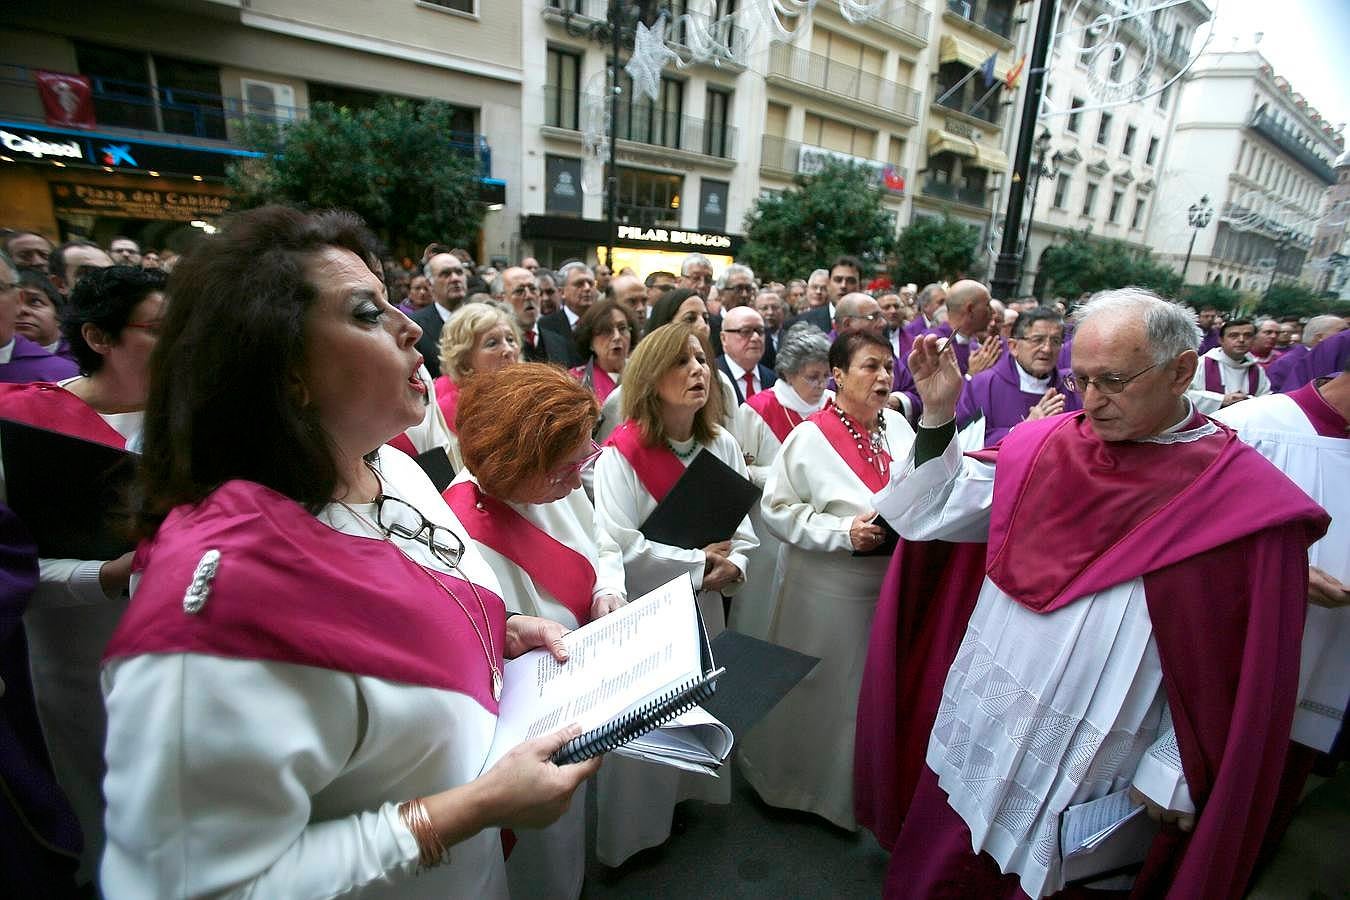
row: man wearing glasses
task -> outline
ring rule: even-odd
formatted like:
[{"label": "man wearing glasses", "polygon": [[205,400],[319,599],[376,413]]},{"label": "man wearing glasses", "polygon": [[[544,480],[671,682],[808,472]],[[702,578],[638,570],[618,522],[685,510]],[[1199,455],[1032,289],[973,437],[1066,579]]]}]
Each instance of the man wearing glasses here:
[{"label": "man wearing glasses", "polygon": [[541,313],[539,288],[535,275],[524,267],[516,266],[507,268],[493,280],[492,293],[495,299],[507,302],[512,306],[522,334],[524,361],[550,363],[565,365],[568,356],[566,340],[559,334],[539,328],[537,324]]},{"label": "man wearing glasses", "polygon": [[[1241,897],[1274,817],[1294,718],[1302,627],[1308,592],[1308,546],[1325,532],[1329,518],[1317,504],[1234,435],[1198,412],[1185,395],[1197,365],[1198,331],[1193,313],[1139,288],[1099,293],[1079,312],[1071,375],[1084,410],[1025,422],[993,448],[963,457],[956,439],[955,412],[964,382],[949,343],[929,334],[916,341],[909,364],[924,403],[912,461],[897,463],[873,506],[905,539],[876,614],[873,635],[917,634],[943,636],[896,647],[894,636],[873,641],[859,707],[857,772],[859,816],[892,849],[887,895],[1000,896],[1015,888],[1034,898],[1067,886],[1059,831],[1065,809],[1112,796],[1166,824],[1163,838],[1123,842],[1142,865],[1133,886],[1143,896]],[[1195,516],[1199,510],[1231,509],[1230,515]],[[1236,510],[1234,497],[1260,497]],[[915,673],[899,686],[896,672]]]},{"label": "man wearing glasses", "polygon": [[718,299],[722,302],[723,312],[741,306],[753,305],[756,289],[754,274],[750,267],[739,264],[732,264],[727,267],[718,285],[719,289]]},{"label": "man wearing glasses", "polygon": [[1056,364],[1064,338],[1063,320],[1056,311],[1043,307],[1038,307],[1021,314],[1016,321],[1008,353],[991,368],[974,375],[967,383],[956,410],[957,429],[965,429],[973,424],[983,428],[983,440],[979,446],[993,446],[1021,422],[1081,409],[1081,396],[1067,390]]},{"label": "man wearing glasses", "polygon": [[725,353],[717,358],[717,365],[730,379],[735,389],[738,406],[756,394],[772,386],[777,378],[773,371],[761,364],[765,346],[765,329],[763,317],[752,306],[737,306],[723,316],[722,340]]}]

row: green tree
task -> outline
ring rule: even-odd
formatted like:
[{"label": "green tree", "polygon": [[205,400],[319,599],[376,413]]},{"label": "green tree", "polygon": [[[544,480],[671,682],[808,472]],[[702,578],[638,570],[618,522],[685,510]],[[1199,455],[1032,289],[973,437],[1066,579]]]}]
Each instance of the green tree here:
[{"label": "green tree", "polygon": [[1085,232],[1072,234],[1065,243],[1048,248],[1041,256],[1040,273],[1046,286],[1046,293],[1073,298],[1083,293],[1129,286],[1146,287],[1166,297],[1178,297],[1182,284],[1181,276],[1153,259],[1148,251],[1140,251],[1123,241],[1096,238]]},{"label": "green tree", "polygon": [[433,241],[463,244],[473,239],[485,212],[478,199],[479,164],[472,149],[452,141],[451,107],[437,100],[420,103],[385,98],[370,108],[353,109],[320,102],[312,106],[306,119],[282,126],[250,119],[243,127],[239,142],[266,155],[231,166],[227,177],[241,209],[279,202],[319,208],[336,207],[357,212],[392,250],[419,254],[422,246]]},{"label": "green tree", "polygon": [[976,265],[979,246],[979,229],[954,219],[948,212],[941,217],[928,216],[916,218],[901,233],[897,242],[892,278],[899,284],[913,282],[921,287],[929,283],[948,280],[971,274]]},{"label": "green tree", "polygon": [[1297,283],[1278,283],[1272,285],[1265,293],[1256,308],[1257,313],[1274,317],[1285,316],[1311,316],[1333,312],[1333,301]]},{"label": "green tree", "polygon": [[796,176],[792,187],[780,193],[759,197],[747,214],[744,222],[746,241],[736,258],[751,267],[762,280],[804,277],[812,269],[828,265],[837,256],[849,253],[873,264],[887,257],[893,246],[893,222],[882,202],[883,192],[871,170],[847,162],[828,160],[817,173]]},{"label": "green tree", "polygon": [[1218,283],[1210,283],[1196,286],[1188,286],[1184,292],[1184,301],[1197,310],[1205,306],[1212,306],[1217,310],[1227,312],[1238,308],[1242,300],[1241,292]]}]

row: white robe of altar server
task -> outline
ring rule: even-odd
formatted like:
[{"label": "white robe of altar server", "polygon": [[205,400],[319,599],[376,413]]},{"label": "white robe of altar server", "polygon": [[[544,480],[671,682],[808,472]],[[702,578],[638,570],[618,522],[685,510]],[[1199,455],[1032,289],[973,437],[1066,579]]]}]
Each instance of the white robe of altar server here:
[{"label": "white robe of altar server", "polygon": [[[497,719],[469,695],[303,665],[179,653],[145,655],[112,661],[103,672],[108,718],[108,844],[100,873],[107,898],[187,897],[390,898],[507,897],[499,829],[489,828],[449,849],[449,863],[418,874],[418,845],[397,812],[397,803],[467,783],[481,774]],[[466,544],[461,577],[501,596],[495,576],[417,464],[400,451],[383,447],[379,459],[386,492],[408,501],[437,525],[451,528]],[[319,520],[345,533],[374,538],[381,535],[338,504],[320,510]],[[445,571],[423,541],[394,539],[419,564]],[[375,504],[350,505],[373,523]]]},{"label": "white robe of altar server", "polygon": [[[669,838],[673,805],[684,799],[697,799],[717,803],[730,803],[730,786],[727,777],[713,778],[610,754],[597,778],[597,809],[614,813],[597,821],[597,858],[606,865],[616,866],[638,851],[659,845]],[[613,447],[606,447],[595,466],[597,541],[601,553],[619,551],[623,557],[629,598],[636,598],[688,571],[697,590],[702,584],[705,561],[702,549],[689,549],[648,541],[638,529],[658,504],[645,488],[626,459]],[[744,584],[730,584],[720,592],[699,590],[698,603],[710,640],[726,628],[721,594],[734,595]],[[698,452],[709,452],[744,476],[747,472],[739,446],[730,433],[720,429],[709,445]],[[759,545],[747,515],[734,532],[729,560],[745,574],[748,555]],[[695,446],[692,440],[674,445],[684,454]],[[680,461],[687,467],[694,457]]]},{"label": "white robe of altar server", "polygon": [[[573,797],[572,804],[559,821],[544,829],[515,829],[517,841],[506,864],[512,900],[574,898],[580,895],[585,867],[585,836],[586,784]],[[601,554],[595,542],[594,509],[583,490],[577,489],[558,501],[545,504],[507,503],[514,511],[565,546],[586,557],[597,574],[591,600],[607,593],[626,597],[622,558],[615,548]],[[482,542],[473,542],[498,578],[508,610],[553,620],[575,630],[579,624],[573,613],[517,564]],[[457,475],[454,483],[478,482],[466,468]]]},{"label": "white robe of altar server", "polygon": [[[106,720],[99,683],[102,654],[127,606],[126,595],[107,596],[100,585],[99,574],[105,560],[39,559],[39,584],[30,598],[23,617],[35,703],[54,773],[80,824],[84,842],[77,877],[82,881],[95,878],[103,842],[103,746]],[[98,415],[133,447],[138,443],[144,420],[143,411]],[[0,503],[7,497],[4,474],[0,472]]]},{"label": "white robe of altar server", "polygon": [[[731,608],[728,624],[733,630],[766,640],[774,611],[774,578],[782,543],[765,527],[759,504],[751,509],[751,522],[761,546],[750,556],[746,587],[738,595]],[[746,403],[737,407],[732,431],[748,460],[747,469],[751,481],[762,491],[773,463],[781,447],[779,439],[754,407]],[[834,394],[826,390],[820,403],[813,406],[805,403],[785,378],[779,378],[769,389],[781,405],[805,419],[823,406]]]},{"label": "white robe of altar server", "polygon": [[[853,760],[857,705],[872,619],[890,556],[854,557],[849,532],[854,516],[872,510],[872,491],[857,477],[814,422],[805,422],[790,433],[768,474],[760,509],[768,530],[783,543],[773,585],[773,616],[766,639],[820,659],[819,664],[741,741],[740,768],[759,795],[770,805],[812,812],[845,829],[857,829],[853,814]],[[910,451],[915,434],[901,414],[885,409],[886,442],[893,457],[903,459]]]},{"label": "white robe of altar server", "polygon": [[[1350,585],[1350,438],[1320,436],[1296,403],[1285,394],[1274,394],[1227,407],[1215,417],[1236,430],[1241,439],[1262,454],[1333,516],[1327,533],[1309,549],[1309,564]],[[1292,732],[1293,740],[1324,752],[1329,751],[1341,727],[1350,694],[1350,608],[1328,608],[1309,604],[1302,647],[1298,698]]]},{"label": "white robe of altar server", "polygon": [[[1240,392],[1247,393],[1254,397],[1268,394],[1271,390],[1269,379],[1255,357],[1248,353],[1242,361],[1235,362],[1218,346],[1202,355],[1187,395],[1198,411],[1208,415],[1213,414],[1221,408],[1224,393]],[[1206,390],[1206,359],[1213,359],[1217,361],[1224,392],[1217,393]],[[1250,390],[1249,371],[1254,367],[1258,374],[1257,389],[1253,394]]]},{"label": "white robe of altar server", "polygon": [[[1165,808],[1193,813],[1162,683],[1162,671],[1140,577],[1075,601],[1047,615],[1020,606],[986,577],[962,642],[946,678],[926,757],[950,803],[971,831],[973,853],[988,852],[1005,873],[1018,872],[1022,891],[1034,899],[1063,889],[1058,825],[1063,809],[1133,786]],[[913,458],[895,461],[890,484],[876,495],[876,507],[906,540],[987,541],[995,467],[963,456],[954,438],[943,454],[915,469]],[[1158,442],[1194,440],[1216,427],[1207,422],[1203,428],[1159,436]]]}]

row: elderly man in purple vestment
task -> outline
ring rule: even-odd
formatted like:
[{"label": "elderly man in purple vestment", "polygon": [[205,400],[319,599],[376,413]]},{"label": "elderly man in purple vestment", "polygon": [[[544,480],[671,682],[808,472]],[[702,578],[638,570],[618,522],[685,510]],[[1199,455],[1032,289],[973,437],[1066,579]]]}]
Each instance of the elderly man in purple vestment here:
[{"label": "elderly man in purple vestment", "polygon": [[993,367],[973,376],[967,381],[956,410],[956,423],[959,430],[982,423],[983,435],[982,446],[993,446],[1019,423],[1078,409],[1082,406],[1079,395],[1066,389],[1056,365],[1064,335],[1064,323],[1058,313],[1049,308],[1039,307],[1020,314],[1016,321],[1008,352]]},{"label": "elderly man in purple vestment", "polygon": [[1340,316],[1327,314],[1311,317],[1303,330],[1302,341],[1292,345],[1265,370],[1273,392],[1289,392],[1304,386],[1316,377],[1327,373],[1313,373],[1311,366],[1311,351],[1325,340],[1345,330],[1347,326],[1345,319]]},{"label": "elderly man in purple vestment", "polygon": [[36,343],[15,332],[21,294],[18,271],[6,256],[0,255],[0,383],[55,382],[79,374],[77,366],[69,360],[52,354]]},{"label": "elderly man in purple vestment", "polygon": [[[1079,314],[1071,371],[1085,409],[1022,424],[994,448],[962,457],[953,422],[963,380],[952,355],[929,335],[916,342],[909,364],[925,404],[912,460],[898,461],[873,505],[903,537],[878,606],[860,704],[857,764],[860,816],[892,850],[887,896],[1043,897],[1067,887],[1060,826],[1066,809],[1109,797],[1126,808],[1141,804],[1162,829],[1128,844],[1143,864],[1132,885],[1137,896],[1240,898],[1270,826],[1286,761],[1298,682],[1299,645],[1308,591],[1308,546],[1324,534],[1329,520],[1320,506],[1230,431],[1199,414],[1185,395],[1197,364],[1198,331],[1192,312],[1138,288],[1099,293]],[[920,565],[927,546],[913,541],[959,542],[948,568]],[[1239,515],[1200,517],[1194,510],[1228,507],[1240,496],[1260,496]],[[896,683],[901,670],[917,672],[913,682]],[[924,633],[946,635],[936,642],[914,639]],[[928,732],[926,747],[910,737]]]},{"label": "elderly man in purple vestment", "polygon": [[1002,353],[1001,341],[997,335],[980,340],[989,325],[992,315],[989,289],[981,283],[973,280],[963,280],[952,285],[947,293],[946,303],[948,319],[924,333],[952,339],[956,360],[962,374],[974,375],[993,366]]}]

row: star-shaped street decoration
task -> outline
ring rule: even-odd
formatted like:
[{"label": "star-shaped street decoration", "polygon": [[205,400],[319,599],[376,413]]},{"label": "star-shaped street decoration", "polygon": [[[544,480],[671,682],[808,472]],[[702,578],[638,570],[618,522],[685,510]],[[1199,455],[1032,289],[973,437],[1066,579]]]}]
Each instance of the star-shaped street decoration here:
[{"label": "star-shaped street decoration", "polygon": [[678,60],[678,55],[665,45],[666,18],[664,14],[653,28],[648,28],[643,22],[638,22],[635,36],[633,53],[625,68],[631,78],[636,96],[645,94],[652,102],[658,99],[661,72],[667,62]]}]

